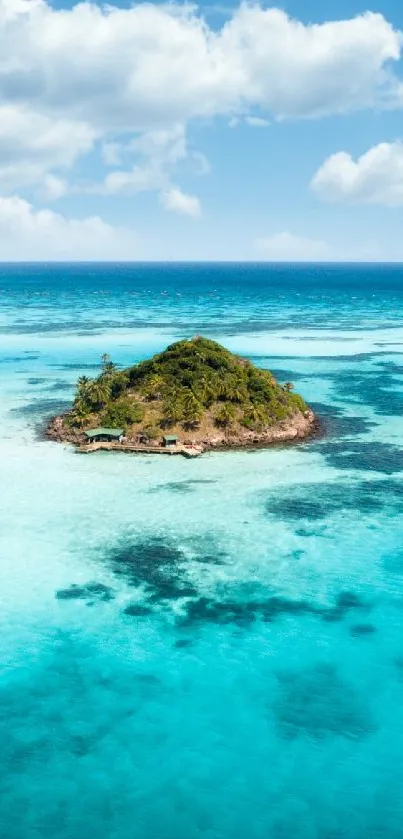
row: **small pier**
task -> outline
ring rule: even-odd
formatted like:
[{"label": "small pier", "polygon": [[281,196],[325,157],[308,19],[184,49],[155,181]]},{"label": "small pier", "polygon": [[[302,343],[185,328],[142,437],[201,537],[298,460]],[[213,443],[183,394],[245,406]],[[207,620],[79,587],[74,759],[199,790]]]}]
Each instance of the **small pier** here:
[{"label": "small pier", "polygon": [[116,451],[128,453],[141,454],[180,455],[187,458],[194,458],[200,456],[203,452],[202,446],[188,446],[179,443],[168,447],[164,447],[160,445],[154,445],[138,444],[127,442],[114,442],[100,441],[98,442],[84,443],[76,446],[76,452],[85,454],[100,451]]}]

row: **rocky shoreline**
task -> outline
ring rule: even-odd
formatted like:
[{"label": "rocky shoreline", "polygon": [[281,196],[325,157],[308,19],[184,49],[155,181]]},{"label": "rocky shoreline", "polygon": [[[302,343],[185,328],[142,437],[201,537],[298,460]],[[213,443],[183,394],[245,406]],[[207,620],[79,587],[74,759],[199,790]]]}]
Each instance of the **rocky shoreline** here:
[{"label": "rocky shoreline", "polygon": [[[266,448],[284,443],[299,442],[310,437],[319,432],[319,423],[313,411],[308,409],[304,414],[299,412],[275,426],[269,427],[259,432],[246,430],[232,434],[223,430],[218,430],[212,435],[196,438],[190,434],[184,434],[181,442],[185,445],[192,446],[196,445],[201,446],[204,452],[213,451],[239,450],[255,448]],[[77,429],[68,428],[64,424],[64,416],[60,415],[51,419],[45,431],[45,438],[56,442],[82,446],[86,441],[84,433]],[[159,450],[160,442],[155,442],[155,451]],[[145,451],[150,449],[150,443],[144,446]],[[128,443],[137,441],[128,439]],[[109,446],[113,450],[113,443]]]}]

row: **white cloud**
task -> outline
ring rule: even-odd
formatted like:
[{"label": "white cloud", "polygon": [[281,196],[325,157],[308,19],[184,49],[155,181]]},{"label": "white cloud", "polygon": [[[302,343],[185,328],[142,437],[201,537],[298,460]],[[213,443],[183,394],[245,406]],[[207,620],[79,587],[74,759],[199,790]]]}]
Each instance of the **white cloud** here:
[{"label": "white cloud", "polygon": [[326,113],[342,112],[368,106],[393,94],[396,83],[387,69],[387,61],[399,59],[402,38],[381,14],[368,13],[349,19],[306,26],[278,9],[241,4],[218,32],[211,29],[193,6],[138,4],[127,8],[81,3],[68,10],[57,10],[42,0],[1,0],[2,17],[0,26],[1,81],[4,99],[21,103],[36,101],[43,111],[91,123],[96,129],[146,131],[196,116],[231,112],[235,108],[256,103],[280,117],[309,116]]},{"label": "white cloud", "polygon": [[62,179],[51,174],[47,174],[44,178],[41,193],[44,198],[52,201],[60,198],[67,194],[68,190],[68,186],[65,180]]},{"label": "white cloud", "polygon": [[165,209],[195,218],[199,217],[201,214],[201,207],[199,199],[195,196],[192,196],[182,192],[178,187],[171,187],[170,189],[161,193],[160,198],[161,203]]},{"label": "white cloud", "polygon": [[143,191],[160,189],[163,184],[164,179],[161,177],[161,173],[151,165],[145,165],[143,166],[136,166],[132,169],[128,171],[124,170],[118,170],[108,173],[103,183],[90,186],[87,191],[109,195],[115,195],[122,194],[133,195]]},{"label": "white cloud", "polygon": [[392,143],[382,143],[370,149],[355,161],[349,153],[340,152],[329,157],[317,171],[311,183],[312,188],[320,198],[330,201],[348,201],[358,203],[378,204],[389,206],[403,206],[403,143],[399,141]]},{"label": "white cloud", "polygon": [[186,160],[189,167],[200,176],[210,171],[208,163],[202,154],[188,150],[184,125],[177,124],[168,128],[147,132],[118,147],[114,146],[112,150],[112,157],[119,156],[121,164],[135,152],[141,162],[130,169],[119,169],[108,173],[102,183],[89,186],[87,191],[111,195],[127,194],[132,195],[148,190],[153,190],[159,193],[160,202],[165,209],[194,217],[199,216],[201,212],[200,202],[196,197],[185,194],[177,187],[172,185],[170,178],[173,169],[179,164]]},{"label": "white cloud", "polygon": [[136,258],[139,253],[135,235],[128,229],[112,227],[97,216],[83,219],[70,219],[46,209],[36,211],[32,205],[17,196],[0,198],[0,259],[4,261],[66,260],[119,260]]},{"label": "white cloud", "polygon": [[179,123],[168,128],[146,132],[127,141],[120,143],[106,144],[103,149],[104,159],[111,165],[130,163],[134,154],[139,162],[129,169],[121,168],[108,173],[102,183],[89,186],[87,191],[116,195],[120,193],[133,194],[147,190],[170,189],[170,172],[178,164],[187,158],[194,158],[195,168],[200,175],[203,162],[202,156],[188,152],[185,127]]},{"label": "white cloud", "polygon": [[90,150],[96,134],[88,124],[68,119],[54,118],[38,113],[30,106],[14,102],[14,104],[0,104],[0,188],[3,192],[13,190],[20,187],[40,183],[46,172],[55,168],[67,168],[72,166],[79,157]]},{"label": "white cloud", "polygon": [[[59,167],[69,167],[98,140],[102,144],[107,165],[116,165],[122,135],[134,137],[132,155],[143,154],[143,144],[153,144],[158,155],[158,138],[178,124],[184,128],[190,120],[219,115],[242,117],[254,125],[267,114],[280,119],[344,113],[357,109],[403,102],[402,88],[390,68],[400,57],[401,36],[381,14],[368,13],[346,20],[306,26],[279,9],[244,4],[234,9],[218,31],[213,30],[194,6],[142,3],[125,8],[81,2],[68,9],[58,9],[43,0],[0,0],[0,87],[3,110],[0,121],[6,140],[0,147],[0,176],[13,188],[39,181],[42,172],[52,172]],[[170,147],[175,158],[184,140],[179,137]],[[262,112],[261,118],[252,116],[256,106]],[[10,162],[7,149],[15,146]]]},{"label": "white cloud", "polygon": [[270,123],[267,119],[264,119],[260,117],[254,116],[246,116],[245,121],[250,127],[263,128],[267,127]]},{"label": "white cloud", "polygon": [[255,247],[261,258],[272,261],[284,261],[288,262],[293,261],[325,261],[335,259],[335,254],[332,249],[325,241],[313,239],[303,236],[298,236],[286,231],[282,231],[256,240]]}]

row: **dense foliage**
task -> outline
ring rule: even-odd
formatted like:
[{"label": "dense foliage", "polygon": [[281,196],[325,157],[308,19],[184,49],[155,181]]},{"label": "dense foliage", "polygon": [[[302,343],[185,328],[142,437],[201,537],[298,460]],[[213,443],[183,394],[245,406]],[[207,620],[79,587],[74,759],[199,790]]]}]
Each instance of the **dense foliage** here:
[{"label": "dense foliage", "polygon": [[259,369],[247,360],[235,356],[216,342],[200,337],[189,340],[183,340],[170,345],[164,352],[123,371],[119,371],[107,355],[103,356],[101,372],[94,380],[82,375],[78,381],[73,409],[69,416],[69,423],[85,428],[94,423],[128,429],[137,425],[154,437],[163,429],[179,426],[187,429],[198,428],[201,422],[227,429],[244,428],[258,430],[274,425],[298,411],[305,411],[307,406],[299,395],[293,393],[291,383],[281,386],[269,371]]}]

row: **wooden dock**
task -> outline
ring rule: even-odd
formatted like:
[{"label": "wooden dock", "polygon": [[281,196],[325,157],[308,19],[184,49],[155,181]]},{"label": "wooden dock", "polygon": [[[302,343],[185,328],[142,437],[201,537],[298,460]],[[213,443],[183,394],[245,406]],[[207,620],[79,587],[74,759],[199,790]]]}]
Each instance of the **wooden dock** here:
[{"label": "wooden dock", "polygon": [[189,458],[194,458],[200,456],[203,452],[202,447],[188,447],[182,444],[170,447],[154,446],[126,443],[104,442],[83,443],[75,448],[77,453],[90,453],[98,451],[115,451],[138,454],[153,454],[180,455]]}]

